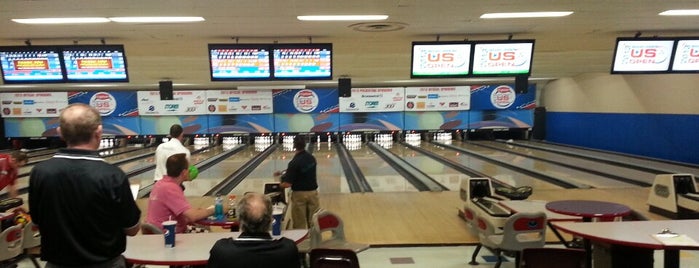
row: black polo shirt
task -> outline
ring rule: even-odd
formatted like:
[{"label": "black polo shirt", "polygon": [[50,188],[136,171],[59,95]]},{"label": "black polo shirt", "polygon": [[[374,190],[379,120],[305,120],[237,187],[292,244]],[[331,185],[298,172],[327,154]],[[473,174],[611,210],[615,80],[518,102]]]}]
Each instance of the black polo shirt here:
[{"label": "black polo shirt", "polygon": [[211,249],[207,267],[212,268],[244,267],[249,268],[266,268],[270,267],[281,268],[298,268],[300,264],[299,254],[295,242],[287,238],[273,239],[269,233],[250,233],[244,232],[236,239],[230,238],[226,238],[218,240]]},{"label": "black polo shirt", "polygon": [[126,236],[123,230],[138,225],[140,218],[140,211],[135,202],[130,190],[128,178],[120,168],[105,162],[96,151],[69,149],[62,149],[53,157],[38,164],[32,169],[29,184],[29,207],[33,221],[38,225],[41,231],[41,256],[43,260],[59,265],[74,266],[96,264],[110,260],[122,254],[126,245]]},{"label": "black polo shirt", "polygon": [[316,160],[312,154],[304,150],[296,153],[295,155],[289,163],[285,173],[282,177],[282,182],[287,182],[291,184],[291,189],[294,191],[309,191],[316,190],[318,187],[316,173],[316,167],[317,165]]}]

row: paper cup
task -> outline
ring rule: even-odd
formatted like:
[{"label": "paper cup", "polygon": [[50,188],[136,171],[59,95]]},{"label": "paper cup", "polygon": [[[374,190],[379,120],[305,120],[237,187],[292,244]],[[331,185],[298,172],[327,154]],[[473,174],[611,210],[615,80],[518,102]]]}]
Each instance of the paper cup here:
[{"label": "paper cup", "polygon": [[176,227],[177,221],[171,220],[163,222],[164,232],[165,247],[170,248],[175,247],[175,243]]}]

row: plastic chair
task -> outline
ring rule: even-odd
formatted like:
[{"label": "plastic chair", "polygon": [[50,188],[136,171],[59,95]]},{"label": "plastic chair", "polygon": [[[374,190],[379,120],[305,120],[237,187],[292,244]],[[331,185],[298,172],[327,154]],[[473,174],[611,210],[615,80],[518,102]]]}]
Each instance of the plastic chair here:
[{"label": "plastic chair", "polygon": [[141,233],[145,235],[156,234],[162,234],[164,233],[162,229],[159,227],[155,225],[148,223],[144,223],[141,223]]},{"label": "plastic chair", "polygon": [[527,248],[522,251],[521,268],[586,268],[586,253],[583,249],[561,248]]},{"label": "plastic chair", "polygon": [[[482,246],[487,248],[495,254],[498,258],[495,268],[499,268],[502,262],[502,253],[514,254],[515,260],[515,267],[519,267],[520,256],[523,249],[528,248],[539,248],[544,247],[545,243],[546,223],[546,216],[544,212],[520,212],[509,217],[505,222],[502,233],[494,233],[494,229],[491,224],[482,218],[478,217],[479,235],[479,241]],[[475,264],[475,258],[479,251],[474,251],[471,264]]]},{"label": "plastic chair", "polygon": [[40,234],[39,227],[33,223],[29,221],[23,228],[23,238],[22,247],[24,251],[25,256],[31,260],[35,267],[39,268],[41,267],[36,259],[40,257],[41,236]]},{"label": "plastic chair", "polygon": [[356,252],[352,250],[348,249],[337,249],[319,248],[315,248],[310,251],[310,268],[360,268],[358,257]]},{"label": "plastic chair", "polygon": [[[321,210],[313,215],[313,225],[310,231],[310,249],[320,248],[343,249],[349,249],[357,253],[369,248],[368,244],[355,243],[346,241],[343,222],[341,218],[335,214],[326,210]],[[325,238],[323,234],[329,232],[330,232],[330,238]]]},{"label": "plastic chair", "polygon": [[15,225],[3,230],[0,234],[0,261],[12,261],[16,257],[23,253],[23,225]]}]

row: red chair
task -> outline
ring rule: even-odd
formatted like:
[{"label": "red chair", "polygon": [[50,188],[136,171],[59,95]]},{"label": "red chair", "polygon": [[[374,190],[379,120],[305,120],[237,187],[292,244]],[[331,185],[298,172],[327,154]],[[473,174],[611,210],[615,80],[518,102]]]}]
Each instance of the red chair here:
[{"label": "red chair", "polygon": [[[313,215],[313,225],[310,230],[310,249],[320,248],[349,249],[357,253],[369,248],[368,244],[348,242],[345,237],[344,230],[344,225],[342,219],[332,212],[325,210],[321,210]],[[329,238],[324,237],[323,233],[330,233]]]},{"label": "red chair", "polygon": [[347,249],[337,249],[319,248],[315,248],[310,251],[310,268],[358,268],[360,267],[357,255],[353,250]]},{"label": "red chair", "polygon": [[522,251],[521,265],[520,268],[586,268],[586,253],[583,249],[561,248],[527,248]]}]

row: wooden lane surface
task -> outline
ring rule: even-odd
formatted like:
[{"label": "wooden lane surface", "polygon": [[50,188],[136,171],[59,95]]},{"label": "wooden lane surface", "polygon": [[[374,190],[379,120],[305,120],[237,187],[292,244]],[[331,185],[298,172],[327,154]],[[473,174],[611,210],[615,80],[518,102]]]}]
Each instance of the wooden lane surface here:
[{"label": "wooden lane surface", "polygon": [[[334,212],[343,219],[346,238],[350,241],[378,246],[383,245],[439,245],[472,244],[478,243],[478,238],[470,233],[464,221],[457,216],[457,209],[463,206],[457,191],[446,191],[442,192],[393,192],[371,193],[320,193],[321,207]],[[529,199],[550,201],[571,199],[594,200],[613,202],[627,205],[652,220],[662,220],[667,218],[648,212],[647,200],[649,188],[632,187],[631,188],[543,190],[535,190]],[[189,197],[190,203],[195,207],[206,207],[214,203],[212,197]],[[143,212],[141,216],[145,218],[147,199],[137,200]],[[558,242],[555,236],[549,231],[546,238],[550,242]]]}]

